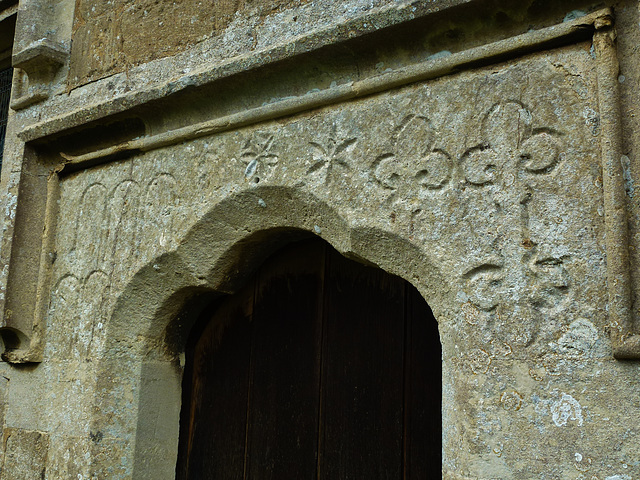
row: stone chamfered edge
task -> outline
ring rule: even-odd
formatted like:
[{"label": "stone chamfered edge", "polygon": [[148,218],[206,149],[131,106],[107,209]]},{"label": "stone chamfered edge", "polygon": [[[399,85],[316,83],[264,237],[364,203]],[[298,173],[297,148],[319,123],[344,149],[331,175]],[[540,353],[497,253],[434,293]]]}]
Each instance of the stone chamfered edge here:
[{"label": "stone chamfered edge", "polygon": [[[144,152],[225,131],[384,91],[401,86],[516,57],[562,44],[568,44],[592,38],[596,49],[599,104],[602,128],[601,140],[607,260],[607,277],[610,325],[615,359],[640,359],[640,335],[634,333],[631,298],[626,199],[620,160],[621,144],[621,131],[619,114],[618,69],[612,11],[604,9],[571,21],[452,54],[446,57],[428,60],[358,81],[287,99],[155,135],[146,136],[77,156],[60,153],[60,162],[42,178],[41,185],[46,191],[46,200],[40,203],[43,237],[38,247],[40,261],[37,276],[37,289],[35,306],[31,309],[32,319],[15,319],[5,310],[3,323],[0,328],[3,339],[14,340],[15,348],[6,350],[2,356],[7,362],[22,363],[41,361],[44,341],[42,336],[44,319],[48,302],[57,211],[59,174],[66,170],[75,170],[106,162],[122,152]],[[45,139],[47,135],[39,136],[36,131],[48,131],[44,125],[38,125],[24,130],[18,136],[26,142]]]}]

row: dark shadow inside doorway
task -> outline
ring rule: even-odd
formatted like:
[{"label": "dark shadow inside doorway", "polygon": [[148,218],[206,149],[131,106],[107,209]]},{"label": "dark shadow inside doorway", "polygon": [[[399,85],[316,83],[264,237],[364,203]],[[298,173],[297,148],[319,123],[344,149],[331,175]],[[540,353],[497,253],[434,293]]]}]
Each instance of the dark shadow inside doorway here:
[{"label": "dark shadow inside doorway", "polygon": [[409,479],[439,478],[441,474],[441,349],[436,322],[425,300],[411,284],[381,270],[345,258],[324,241],[316,239],[292,243],[268,259],[248,284],[236,294],[211,302],[190,334],[184,383],[177,479],[287,479],[386,478]]}]

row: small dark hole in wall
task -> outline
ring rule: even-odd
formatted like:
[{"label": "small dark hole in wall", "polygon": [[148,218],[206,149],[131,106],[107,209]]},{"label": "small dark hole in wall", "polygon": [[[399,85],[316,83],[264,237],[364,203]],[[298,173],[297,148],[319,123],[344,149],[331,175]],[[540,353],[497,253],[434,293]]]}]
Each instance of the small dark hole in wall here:
[{"label": "small dark hole in wall", "polygon": [[1,339],[4,344],[4,350],[14,350],[20,348],[21,340],[18,334],[14,330],[7,328],[0,330]]}]

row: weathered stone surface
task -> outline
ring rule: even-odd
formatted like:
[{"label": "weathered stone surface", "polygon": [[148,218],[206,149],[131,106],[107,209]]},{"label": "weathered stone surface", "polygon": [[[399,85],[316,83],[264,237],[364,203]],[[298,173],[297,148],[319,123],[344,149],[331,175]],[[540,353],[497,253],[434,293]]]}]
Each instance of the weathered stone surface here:
[{"label": "weathered stone surface", "polygon": [[[320,2],[305,0],[197,0],[166,1],[148,0],[131,3],[124,0],[78,0],[75,12],[73,31],[73,45],[69,76],[69,88],[74,88],[155,60],[178,54],[201,43],[197,56],[201,58],[214,58],[220,62],[288,42],[293,38],[327,30],[327,35],[322,39],[312,39],[309,43],[325,43],[333,35],[347,33],[346,38],[352,38],[391,25],[445,10],[462,4],[473,3],[468,0],[324,0]],[[570,10],[585,2],[565,1],[565,6],[547,5],[543,7],[533,0],[529,0],[525,3],[509,4],[497,2],[484,8],[480,6],[473,25],[463,30],[455,27],[449,20],[435,24],[421,34],[447,43],[448,50],[454,50],[458,44],[472,42],[492,30],[517,28],[524,17],[537,24],[543,16],[553,15],[558,21]],[[337,23],[345,27],[329,34],[329,28]],[[371,15],[370,19],[356,20],[365,14]]]},{"label": "weathered stone surface", "polygon": [[[598,56],[591,42],[564,37],[523,52],[517,51],[459,66],[459,72],[270,121],[260,121],[196,139],[186,137],[152,149],[65,170],[45,196],[44,178],[56,178],[62,167],[53,135],[63,131],[82,154],[110,144],[107,124],[105,138],[69,130],[117,113],[141,113],[143,128],[124,139],[146,138],[272,102],[267,87],[277,86],[275,101],[351,84],[471,48],[527,31],[538,17],[550,22],[573,18],[593,7],[587,2],[526,2],[521,5],[475,1],[456,12],[466,16],[469,30],[460,29],[451,17],[421,37],[404,24],[389,34],[388,49],[378,36],[370,56],[367,36],[347,45],[345,56],[297,55],[348,37],[364,33],[409,20],[413,6],[417,14],[466,2],[365,2],[219,3],[220,11],[201,8],[194,2],[77,2],[70,92],[13,115],[3,189],[2,259],[9,264],[0,277],[21,259],[52,273],[44,304],[42,365],[15,367],[4,364],[0,371],[0,413],[5,429],[3,478],[71,478],[172,478],[177,448],[184,340],[202,292],[212,296],[235,292],[273,250],[302,235],[318,235],[349,256],[402,276],[418,287],[438,318],[443,349],[443,479],[518,479],[627,480],[640,477],[638,363],[613,360],[605,224],[601,149],[612,139],[603,134]],[[636,144],[638,5],[635,1],[615,2],[620,47],[624,168],[632,234],[632,258],[637,257]],[[45,197],[54,199],[53,249],[33,258],[29,244],[14,236],[15,203],[22,201],[24,220],[18,231],[39,239],[41,207]],[[25,149],[16,132],[37,124],[42,127]],[[39,277],[34,273],[9,288],[30,292]],[[278,76],[282,58],[306,70]],[[200,88],[186,105],[168,95]],[[290,39],[332,25],[331,34]],[[490,20],[468,21],[485,6]],[[232,70],[224,71],[225,51],[233,54]],[[234,93],[216,103],[208,99],[221,91]],[[234,74],[260,66],[269,67],[240,78]],[[229,90],[217,89],[225,75],[231,76]],[[23,311],[33,311],[30,295],[24,295]],[[125,68],[128,72],[84,85]],[[380,26],[364,25],[374,17]],[[220,39],[220,50],[209,48]]]},{"label": "weathered stone surface", "polygon": [[[440,319],[445,373],[445,467],[483,478],[517,478],[549,474],[549,460],[559,478],[574,470],[574,450],[580,454],[582,438],[598,434],[598,454],[584,453],[594,473],[610,475],[608,467],[619,455],[609,447],[617,434],[616,422],[595,422],[595,408],[604,394],[575,386],[593,384],[593,365],[600,364],[603,375],[625,375],[610,359],[610,345],[606,333],[605,256],[599,152],[598,111],[594,62],[586,43],[373,96],[367,99],[151,152],[126,161],[95,168],[65,178],[62,183],[54,288],[50,316],[52,353],[58,358],[100,357],[109,338],[109,318],[135,272],[148,265],[155,270],[159,256],[180,248],[190,232],[207,218],[205,214],[236,195],[254,199],[243,206],[246,216],[263,216],[268,225],[270,212],[278,207],[265,195],[271,188],[304,192],[331,208],[352,229],[364,224],[409,240],[450,283],[431,293],[421,278],[413,278]],[[211,246],[238,242],[254,228],[240,210],[216,221],[229,227],[211,238]],[[338,239],[344,226],[317,217],[312,228],[322,237]],[[528,430],[530,455],[546,461],[532,462],[517,439]],[[235,228],[245,222],[244,232]]]},{"label": "weathered stone surface", "polygon": [[[589,52],[586,45],[504,66],[460,75],[286,121],[194,142],[181,154],[165,149],[122,164],[100,167],[63,180],[56,268],[56,289],[51,312],[79,311],[104,308],[106,299],[118,295],[100,293],[124,284],[137,269],[158,255],[178,246],[181,232],[187,232],[203,214],[230,193],[261,185],[299,186],[321,198],[356,223],[365,218],[384,229],[401,232],[428,248],[442,271],[455,272],[460,286],[459,300],[481,315],[505,308],[504,317],[534,314],[534,310],[559,309],[569,302],[583,315],[595,305],[602,304],[600,283],[590,287],[588,281],[602,277],[603,262],[602,231],[592,220],[601,218],[597,128],[593,123],[597,115]],[[88,347],[95,337],[77,341]],[[94,303],[78,309],[85,297]],[[198,174],[186,176],[180,174],[185,168]],[[520,89],[517,99],[510,100],[514,88]],[[96,331],[79,325],[79,332]],[[517,304],[511,313],[505,303]],[[548,82],[527,82],[530,77]],[[536,335],[529,333],[525,345]]]},{"label": "weathered stone surface", "polygon": [[2,478],[9,478],[38,479],[45,478],[47,466],[47,459],[49,444],[48,434],[43,432],[17,429],[6,429],[4,433],[4,441],[6,448],[2,472]]},{"label": "weathered stone surface", "polygon": [[[91,0],[80,0],[77,5],[75,17],[71,83],[77,85],[122,71],[135,65],[174,54],[208,38],[221,37],[231,23],[235,22],[229,34],[238,42],[254,48],[257,43],[256,30],[270,22],[270,16],[288,17],[288,27],[295,31],[298,20],[303,25],[313,22],[325,24],[330,16],[308,4],[308,0],[191,0],[160,2],[153,0],[132,3],[124,0],[110,0],[102,2]],[[325,2],[333,15],[345,15],[354,10],[366,10],[388,3],[382,0],[374,2]],[[313,20],[305,18],[312,15]]]},{"label": "weathered stone surface", "polygon": [[[413,0],[405,2],[370,2],[360,0],[356,3],[330,2],[319,4],[304,3],[298,8],[291,7],[280,14],[275,13],[263,22],[257,22],[258,17],[251,17],[254,36],[246,36],[244,22],[250,20],[241,15],[237,19],[238,31],[231,25],[224,34],[198,43],[186,51],[145,63],[96,81],[83,80],[79,89],[73,79],[58,88],[68,94],[51,98],[44,107],[46,113],[39,116],[37,108],[19,112],[15,120],[22,128],[44,120],[36,137],[30,136],[30,140],[78,125],[190,88],[205,85],[211,81],[271,64],[352,39],[358,39],[370,33],[379,32],[384,40],[377,41],[374,49],[368,44],[361,45],[361,49],[351,52],[351,61],[356,71],[366,75],[371,70],[378,73],[389,68],[398,68],[439,53],[454,52],[521,34],[531,29],[552,25],[590,10],[579,0],[567,0],[547,5],[531,0],[509,4],[498,2],[492,7],[481,2],[465,0]],[[340,50],[340,57],[350,54],[352,45]],[[88,58],[81,58],[77,68],[85,68]],[[69,69],[76,69],[73,58]],[[74,44],[84,40],[76,37]],[[290,21],[296,15],[299,21]]]}]

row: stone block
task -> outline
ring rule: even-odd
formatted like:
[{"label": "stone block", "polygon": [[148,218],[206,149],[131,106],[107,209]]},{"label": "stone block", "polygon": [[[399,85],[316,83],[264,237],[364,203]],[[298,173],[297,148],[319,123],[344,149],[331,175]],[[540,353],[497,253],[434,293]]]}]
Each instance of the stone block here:
[{"label": "stone block", "polygon": [[6,479],[41,480],[45,478],[47,466],[47,461],[49,445],[49,437],[47,433],[20,429],[4,429],[4,441],[6,445],[4,464],[1,473],[1,478]]}]

